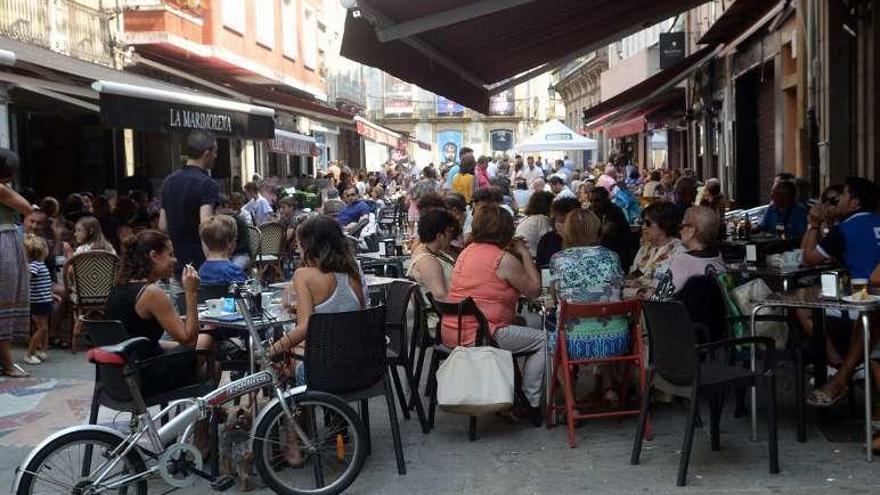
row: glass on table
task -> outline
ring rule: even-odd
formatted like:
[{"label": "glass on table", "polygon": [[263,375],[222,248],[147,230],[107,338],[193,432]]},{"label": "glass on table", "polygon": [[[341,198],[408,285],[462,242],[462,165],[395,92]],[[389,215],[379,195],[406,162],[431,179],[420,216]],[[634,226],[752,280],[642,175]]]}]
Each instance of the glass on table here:
[{"label": "glass on table", "polygon": [[851,293],[854,295],[861,293],[867,295],[869,283],[869,280],[865,278],[852,278],[850,282]]}]

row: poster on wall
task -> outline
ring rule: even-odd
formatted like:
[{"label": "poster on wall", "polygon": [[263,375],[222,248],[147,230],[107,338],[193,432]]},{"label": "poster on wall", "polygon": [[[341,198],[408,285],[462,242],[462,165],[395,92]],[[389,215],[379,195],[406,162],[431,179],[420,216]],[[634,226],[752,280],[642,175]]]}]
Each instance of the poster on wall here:
[{"label": "poster on wall", "polygon": [[462,131],[447,130],[449,131],[444,131],[438,132],[437,139],[438,146],[440,153],[440,163],[444,164],[453,162],[458,163],[459,151],[462,145]]},{"label": "poster on wall", "polygon": [[437,105],[436,112],[438,116],[454,116],[459,117],[464,115],[464,107],[457,103],[442,96],[437,95]]},{"label": "poster on wall", "polygon": [[385,84],[384,93],[384,114],[387,116],[411,116],[414,111],[414,105],[413,98],[414,94],[413,85],[397,78],[386,74],[384,78]]},{"label": "poster on wall", "polygon": [[490,115],[513,115],[515,112],[515,102],[514,91],[511,89],[490,97]]},{"label": "poster on wall", "polygon": [[491,145],[493,152],[504,152],[510,150],[513,146],[513,132],[510,130],[493,130],[490,134]]}]

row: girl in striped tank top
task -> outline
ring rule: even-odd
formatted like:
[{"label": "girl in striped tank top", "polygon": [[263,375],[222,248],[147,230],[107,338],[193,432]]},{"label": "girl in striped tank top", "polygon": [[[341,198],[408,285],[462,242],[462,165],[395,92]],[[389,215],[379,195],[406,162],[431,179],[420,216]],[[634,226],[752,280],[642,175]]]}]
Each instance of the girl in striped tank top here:
[{"label": "girl in striped tank top", "polygon": [[29,261],[30,283],[30,317],[35,330],[30,340],[27,353],[23,360],[26,364],[36,365],[41,364],[47,359],[46,349],[48,336],[48,320],[53,308],[52,282],[45,261],[48,254],[48,248],[45,240],[38,236],[31,234],[25,236],[24,246]]}]

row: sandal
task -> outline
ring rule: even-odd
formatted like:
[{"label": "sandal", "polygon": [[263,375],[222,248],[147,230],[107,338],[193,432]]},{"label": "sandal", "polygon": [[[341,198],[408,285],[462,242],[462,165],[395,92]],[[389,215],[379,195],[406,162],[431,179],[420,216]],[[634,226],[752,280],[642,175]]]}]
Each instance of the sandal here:
[{"label": "sandal", "polygon": [[10,378],[29,378],[30,374],[25,371],[20,367],[14,363],[12,369],[6,369],[4,368],[1,375]]},{"label": "sandal", "polygon": [[823,389],[815,389],[811,391],[806,400],[807,404],[813,407],[828,408],[833,406],[845,398],[848,392],[848,387],[844,386],[839,394],[833,397],[828,394],[828,392]]}]

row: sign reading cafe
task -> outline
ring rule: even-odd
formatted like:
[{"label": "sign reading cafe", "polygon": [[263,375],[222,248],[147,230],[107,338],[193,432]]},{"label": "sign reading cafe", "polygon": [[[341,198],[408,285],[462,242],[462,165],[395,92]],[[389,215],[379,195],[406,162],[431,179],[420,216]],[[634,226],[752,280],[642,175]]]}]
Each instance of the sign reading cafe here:
[{"label": "sign reading cafe", "polygon": [[196,129],[207,130],[220,133],[232,133],[232,117],[222,114],[175,108],[173,107],[169,109],[169,127],[174,128]]}]

